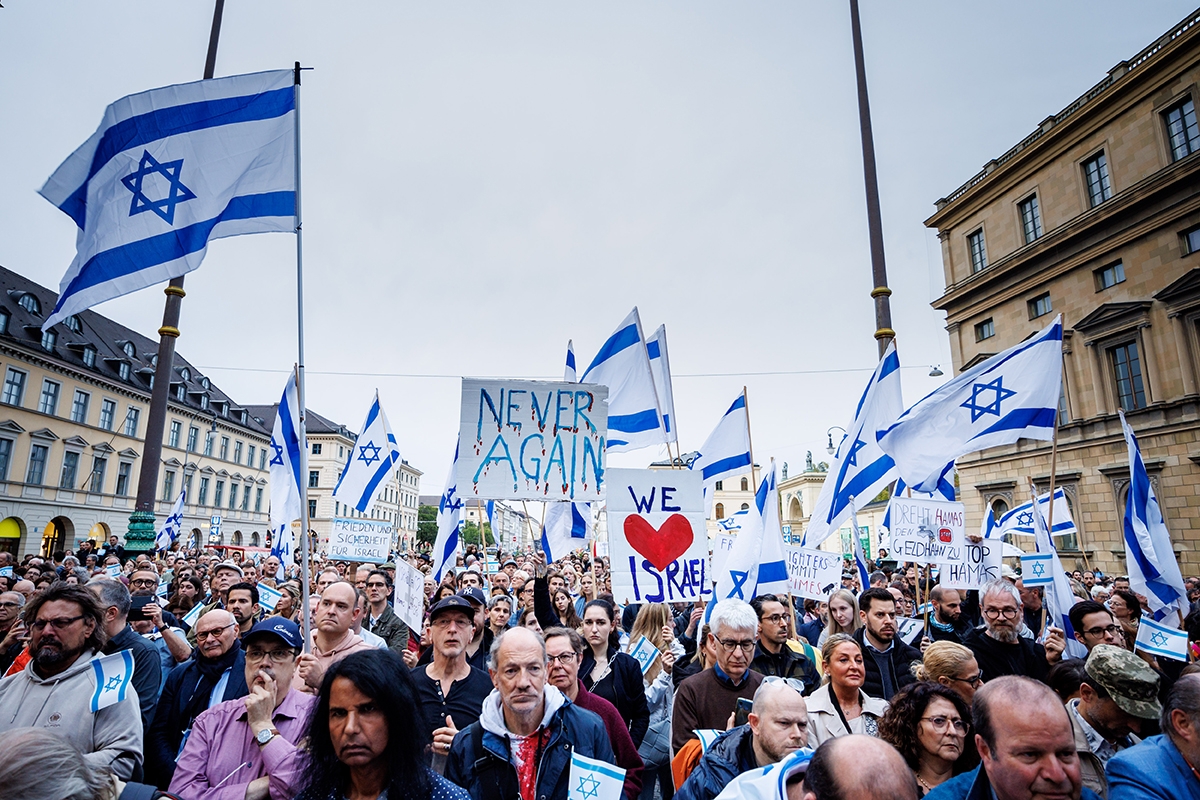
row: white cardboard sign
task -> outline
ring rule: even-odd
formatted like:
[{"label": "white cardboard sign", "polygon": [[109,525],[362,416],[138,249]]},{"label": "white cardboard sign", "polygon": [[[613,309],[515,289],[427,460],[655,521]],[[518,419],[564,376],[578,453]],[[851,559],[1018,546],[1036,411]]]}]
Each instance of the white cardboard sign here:
[{"label": "white cardboard sign", "polygon": [[1001,577],[1001,568],[1004,548],[1002,541],[985,539],[978,543],[966,542],[961,551],[963,557],[958,560],[941,562],[940,583],[944,588],[963,589],[978,589],[988,582]]},{"label": "white cardboard sign", "polygon": [[394,534],[394,530],[390,522],[364,519],[333,518],[328,543],[328,558],[332,560],[342,560],[375,563],[385,563],[388,559]]},{"label": "white cardboard sign", "polygon": [[962,503],[914,497],[898,497],[892,497],[890,527],[892,549],[889,554],[893,559],[924,564],[955,562],[961,561],[964,557],[962,552],[965,541],[965,509]]},{"label": "white cardboard sign", "polygon": [[398,561],[397,565],[394,588],[394,612],[414,631],[421,631],[424,620],[424,574],[406,561]]},{"label": "white cardboard sign", "polygon": [[817,549],[789,546],[784,548],[789,578],[790,592],[800,597],[825,601],[833,591],[841,587],[841,579],[843,560],[841,554]]}]

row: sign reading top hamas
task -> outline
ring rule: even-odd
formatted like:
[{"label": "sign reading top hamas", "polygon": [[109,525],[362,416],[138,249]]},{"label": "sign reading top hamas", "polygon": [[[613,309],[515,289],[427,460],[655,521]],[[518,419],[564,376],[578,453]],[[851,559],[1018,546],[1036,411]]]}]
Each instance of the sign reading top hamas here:
[{"label": "sign reading top hamas", "polygon": [[470,498],[551,501],[597,501],[603,497],[609,390],[603,385],[497,379],[463,379],[457,481],[459,495]]}]

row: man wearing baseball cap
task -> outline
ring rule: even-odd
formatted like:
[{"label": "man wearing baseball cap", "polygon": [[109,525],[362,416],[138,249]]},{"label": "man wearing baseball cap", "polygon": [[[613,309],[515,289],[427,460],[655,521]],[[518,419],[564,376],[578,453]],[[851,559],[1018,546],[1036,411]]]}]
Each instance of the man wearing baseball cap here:
[{"label": "man wearing baseball cap", "polygon": [[292,688],[292,680],[303,639],[295,622],[279,617],[270,617],[256,624],[242,639],[245,652],[245,677],[251,693],[245,697],[220,703],[197,716],[177,764],[169,791],[185,798],[208,796],[218,788],[234,797],[294,797],[299,789],[303,761],[296,748],[317,698]]},{"label": "man wearing baseball cap", "polygon": [[459,592],[459,596],[466,599],[470,604],[473,611],[474,636],[466,649],[467,659],[471,666],[477,669],[486,671],[488,655],[493,641],[493,635],[487,623],[487,597],[481,588],[474,586],[470,586]]},{"label": "man wearing baseball cap", "polygon": [[1137,736],[1148,721],[1158,719],[1162,710],[1158,698],[1158,675],[1143,660],[1127,650],[1113,645],[1100,644],[1093,647],[1085,665],[1085,672],[1078,699],[1069,701],[1067,706],[1080,759],[1083,784],[1102,796],[1107,796],[1105,765],[1112,756],[1140,742]]}]

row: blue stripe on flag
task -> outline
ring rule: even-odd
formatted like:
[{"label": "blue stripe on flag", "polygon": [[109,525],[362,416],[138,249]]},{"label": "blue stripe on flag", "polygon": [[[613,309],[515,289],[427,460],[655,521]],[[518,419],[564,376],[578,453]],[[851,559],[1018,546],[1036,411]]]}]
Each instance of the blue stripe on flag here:
[{"label": "blue stripe on flag", "polygon": [[604,344],[584,374],[584,383],[591,371],[623,350],[641,342],[636,325],[630,325],[612,334]]},{"label": "blue stripe on flag", "polygon": [[273,192],[232,198],[223,211],[216,217],[158,235],[136,241],[98,253],[88,260],[60,296],[55,308],[55,313],[69,297],[94,286],[136,273],[152,267],[178,259],[204,248],[214,227],[221,222],[262,217],[282,217],[295,215],[295,192]]},{"label": "blue stripe on flag", "polygon": [[738,396],[738,397],[729,408],[724,416],[726,416],[736,410],[745,408],[745,395],[743,394]]},{"label": "blue stripe on flag", "polygon": [[381,481],[385,479],[390,472],[393,465],[390,459],[382,461],[376,472],[366,486],[357,506],[360,512],[365,511],[362,507],[368,504],[370,500],[374,495],[377,488]]},{"label": "blue stripe on flag", "polygon": [[781,581],[787,581],[789,578],[786,563],[781,561],[763,563],[759,566],[758,579],[758,584],[771,583]]},{"label": "blue stripe on flag", "polygon": [[[837,513],[848,506],[850,497],[859,498],[863,491],[874,483],[895,466],[893,459],[885,454],[857,473],[848,484],[841,486],[841,478],[845,475],[839,476],[839,483],[826,522],[831,521]],[[843,466],[849,466],[847,461]]]},{"label": "blue stripe on flag", "polygon": [[587,763],[575,758],[573,753],[572,762],[581,769],[596,772],[617,780],[624,781],[624,770],[618,772],[615,768],[610,767],[606,765],[595,763]]},{"label": "blue stripe on flag", "polygon": [[649,359],[661,358],[661,351],[659,343],[657,339],[651,339],[646,345]]},{"label": "blue stripe on flag", "polygon": [[1006,430],[1021,429],[1029,427],[1035,427],[1054,428],[1057,413],[1056,409],[1046,408],[1019,408],[1008,414],[987,429],[972,437],[972,440],[994,433]]},{"label": "blue stripe on flag", "polygon": [[[654,429],[660,427],[657,409],[650,409],[632,414],[612,416],[608,416],[608,427],[610,431],[616,430],[625,433],[635,433]],[[610,439],[609,446],[615,444],[614,440]]]},{"label": "blue stripe on flag", "polygon": [[80,229],[84,229],[86,218],[86,204],[89,181],[117,154],[133,147],[141,146],[167,137],[220,126],[277,118],[295,110],[295,86],[287,87],[254,95],[224,98],[158,109],[117,122],[106,130],[97,146],[87,178],[59,207],[72,218]]},{"label": "blue stripe on flag", "polygon": [[706,467],[702,471],[702,478],[707,481],[710,476],[722,473],[740,467],[748,467],[751,463],[751,457],[749,452],[729,457],[713,463]]}]

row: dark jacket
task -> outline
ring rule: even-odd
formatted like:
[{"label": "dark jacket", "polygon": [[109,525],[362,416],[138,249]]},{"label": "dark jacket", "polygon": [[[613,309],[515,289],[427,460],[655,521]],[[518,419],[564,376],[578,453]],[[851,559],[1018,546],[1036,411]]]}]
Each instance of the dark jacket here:
[{"label": "dark jacket", "polygon": [[821,685],[821,679],[813,664],[807,656],[794,650],[785,643],[778,654],[772,654],[763,648],[760,641],[756,645],[754,657],[750,665],[751,669],[764,675],[798,679],[803,682],[805,689],[803,694],[808,695]]},{"label": "dark jacket", "polygon": [[[986,772],[981,765],[974,770],[962,774],[936,787],[932,791],[925,795],[925,800],[992,800],[994,795]],[[1086,787],[1082,787],[1080,800],[1102,800],[1099,796]]]},{"label": "dark jacket", "polygon": [[[568,702],[554,714],[548,727],[549,736],[537,768],[536,795],[540,800],[567,800],[571,757],[572,752],[613,764],[614,757],[604,725],[598,716]],[[483,729],[481,722],[476,722],[455,736],[446,766],[445,777],[467,791],[473,800],[507,800],[520,797],[517,773],[511,757],[508,738]]]},{"label": "dark jacket", "polygon": [[972,626],[961,618],[955,623],[941,628],[932,615],[931,616],[928,631],[929,638],[933,641],[949,641],[961,644],[966,635],[972,630]]},{"label": "dark jacket", "polygon": [[371,625],[369,607],[364,624],[368,631],[384,639],[387,643],[389,649],[401,656],[407,648],[409,633],[408,626],[397,616],[390,605],[386,605],[384,610],[375,624]]},{"label": "dark jacket", "polygon": [[590,691],[604,698],[616,706],[629,729],[635,746],[640,748],[649,727],[650,715],[645,693],[645,686],[639,662],[631,656],[610,646],[606,654],[610,664],[610,674],[596,684],[592,683],[591,674],[596,665],[596,660],[590,647],[585,649],[579,672],[585,687]]},{"label": "dark jacket", "polygon": [[898,636],[893,637],[893,647],[882,656],[876,656],[865,640],[865,627],[857,630],[853,635],[862,647],[865,676],[862,689],[867,695],[890,701],[892,695],[885,693],[881,669],[888,669],[894,693],[917,680],[911,669],[913,662],[922,662],[922,654],[920,650],[907,644]]},{"label": "dark jacket", "polygon": [[723,733],[710,745],[687,779],[675,795],[676,800],[713,800],[736,775],[759,768],[753,749],[753,738],[749,725],[742,725]]},{"label": "dark jacket", "polygon": [[1002,643],[992,638],[982,629],[974,629],[964,637],[962,644],[972,651],[981,670],[983,679],[987,682],[1006,675],[1022,675],[1045,683],[1049,670],[1043,645],[1025,637],[1018,637],[1017,643],[1011,644]]},{"label": "dark jacket", "polygon": [[819,647],[819,639],[821,634],[824,629],[824,624],[819,618],[810,622],[799,625],[797,629],[797,634],[805,639],[808,643],[814,647]]},{"label": "dark jacket", "polygon": [[[1196,796],[1196,781],[1187,762],[1168,735],[1160,734],[1118,753],[1107,761],[1106,772],[1110,800],[1163,800]],[[1149,781],[1146,776],[1154,776]]]},{"label": "dark jacket", "polygon": [[143,730],[148,729],[155,715],[155,710],[162,684],[162,664],[158,649],[126,624],[122,631],[108,641],[102,651],[106,655],[128,650],[132,655],[134,662],[133,686],[137,692],[141,711]]}]

